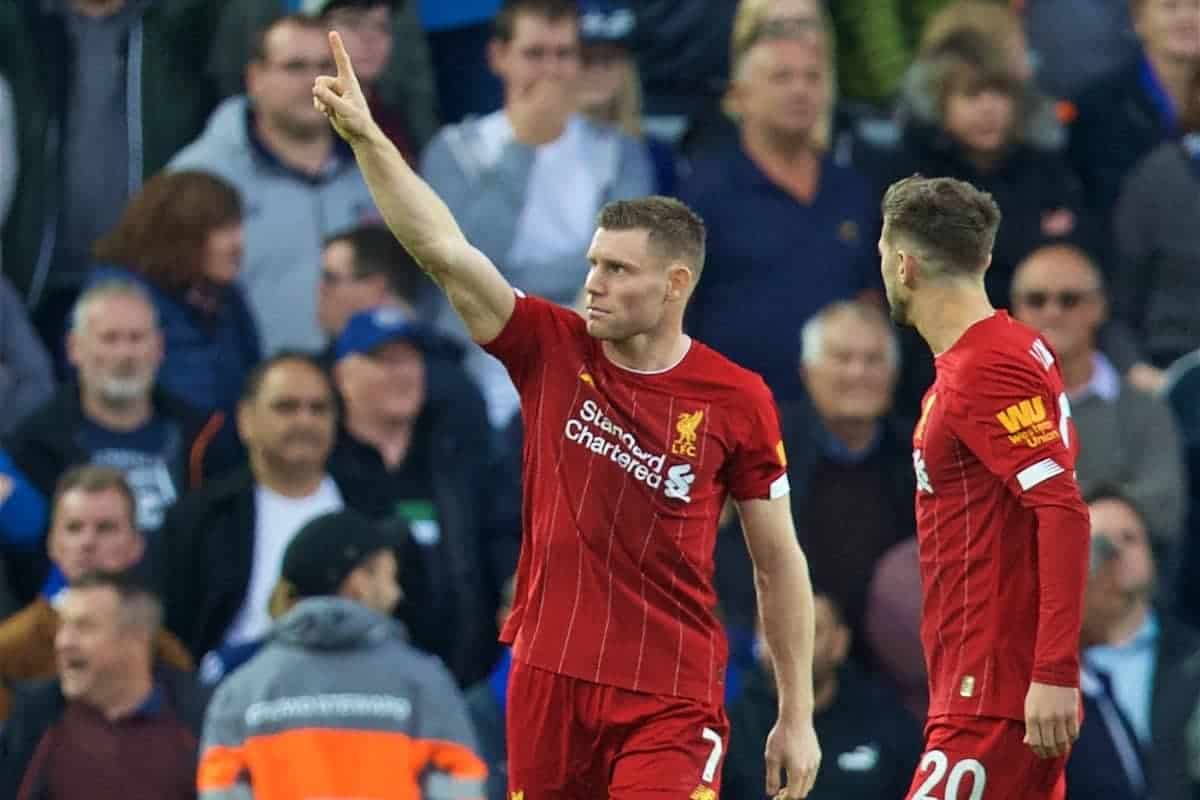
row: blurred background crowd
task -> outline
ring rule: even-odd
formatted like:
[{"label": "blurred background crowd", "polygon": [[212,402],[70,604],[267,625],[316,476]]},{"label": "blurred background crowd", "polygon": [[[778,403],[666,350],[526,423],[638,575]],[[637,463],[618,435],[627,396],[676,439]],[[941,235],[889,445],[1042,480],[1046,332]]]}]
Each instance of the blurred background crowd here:
[{"label": "blurred background crowd", "polygon": [[[231,771],[208,758],[239,671],[270,666],[263,642],[290,635],[274,622],[296,604],[279,593],[319,563],[338,567],[311,589],[397,618],[409,648],[394,663],[429,670],[467,757],[426,758],[431,765],[487,763],[487,797],[504,799],[504,717],[508,654],[495,639],[507,612],[521,531],[520,413],[504,368],[471,342],[434,286],[383,227],[353,157],[311,103],[314,77],[334,72],[325,33],[340,30],[384,132],[449,205],[467,236],[518,287],[567,306],[578,303],[596,211],[608,200],[660,192],[686,200],[708,223],[708,264],[686,320],[688,332],[763,376],[776,395],[785,432],[796,526],[818,591],[815,681],[823,764],[814,799],[891,800],[904,796],[918,756],[925,699],[909,434],[934,365],[921,340],[887,320],[878,270],[879,199],[889,182],[912,173],[966,179],[994,194],[1004,216],[987,280],[993,302],[1042,332],[1058,354],[1081,443],[1078,475],[1092,514],[1093,550],[1082,643],[1086,721],[1068,770],[1071,798],[1200,798],[1200,190],[1200,0],[337,0],[10,0],[0,5],[0,712],[0,798],[69,797],[184,797],[193,792],[201,739],[206,753],[201,781],[217,798]],[[723,796],[762,797],[762,750],[775,708],[770,659],[756,630],[751,566],[732,514],[718,533],[716,584],[731,646],[726,699],[733,726]],[[367,545],[352,559],[295,534],[340,512],[367,519],[389,535],[387,564]],[[78,765],[98,735],[108,737],[120,779]],[[425,781],[423,797],[456,796],[445,781]]]}]

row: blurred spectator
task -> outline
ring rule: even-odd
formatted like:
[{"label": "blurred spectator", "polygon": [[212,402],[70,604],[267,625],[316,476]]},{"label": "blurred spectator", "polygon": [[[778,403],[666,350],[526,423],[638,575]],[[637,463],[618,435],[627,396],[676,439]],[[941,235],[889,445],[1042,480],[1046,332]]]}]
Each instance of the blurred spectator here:
[{"label": "blurred spectator", "polygon": [[157,375],[163,357],[163,339],[152,301],[142,287],[130,281],[112,280],[94,284],[79,297],[68,342],[69,359],[77,371],[78,383],[61,387],[58,394],[19,427],[7,445],[11,458],[35,486],[48,496],[67,467],[90,461],[115,467],[125,473],[137,500],[137,526],[145,532],[157,531],[168,508],[184,490],[194,487],[229,464],[233,453],[211,445],[223,419],[201,413],[158,387]]},{"label": "blurred spectator", "polygon": [[337,418],[337,399],[330,377],[311,356],[285,352],[261,363],[249,376],[237,414],[238,431],[248,451],[249,465],[182,499],[171,509],[158,538],[152,564],[163,595],[167,628],[181,638],[196,660],[217,647],[261,638],[270,626],[269,597],[278,577],[284,550],[296,531],[310,519],[346,506],[345,494],[358,488],[332,479],[325,467],[334,440]]},{"label": "blurred spectator", "polygon": [[916,534],[913,501],[915,486],[911,464],[911,424],[897,419],[892,413],[892,393],[899,369],[897,341],[887,317],[876,306],[858,302],[837,302],[825,308],[807,322],[802,330],[802,353],[799,366],[808,400],[781,410],[791,486],[791,505],[799,538],[809,560],[811,571],[837,606],[852,635],[856,655],[862,661],[862,627],[869,585],[877,560],[894,544]]},{"label": "blurred spectator", "polygon": [[288,16],[275,21],[261,33],[246,71],[247,95],[229,98],[215,111],[203,135],[177,155],[170,164],[171,170],[204,170],[220,176],[238,189],[243,201],[245,229],[245,259],[240,277],[259,328],[265,353],[273,353],[283,348],[320,349],[322,342],[315,309],[321,247],[326,235],[378,216],[352,154],[313,105],[311,90],[316,76],[334,72],[324,22],[309,17]]},{"label": "blurred spectator", "polygon": [[403,631],[388,617],[402,594],[397,581],[396,551],[403,546],[363,516],[343,511],[311,520],[296,535],[283,556],[281,579],[272,602],[282,614],[260,654],[219,687],[206,715],[198,783],[201,798],[216,800],[237,796],[276,797],[416,797],[444,800],[482,798],[486,767],[480,758],[462,696],[441,663],[404,642]]},{"label": "blurred spectator", "polygon": [[153,650],[162,615],[159,600],[125,575],[99,573],[86,576],[67,592],[59,609],[61,624],[54,641],[60,678],[32,686],[18,695],[13,712],[0,737],[0,798],[22,800],[61,798],[69,800],[187,800],[196,797],[197,747],[206,698],[191,674],[155,667]]},{"label": "blurred spectator", "polygon": [[[838,113],[836,71],[834,65],[836,43],[831,19],[821,0],[739,0],[729,42],[732,64],[741,64],[748,49],[763,37],[789,37],[814,48],[828,63],[827,94],[831,101],[827,107],[823,107],[812,136],[819,148],[836,151],[835,159],[842,163],[846,161],[833,143],[835,129],[847,121]],[[724,92],[720,103],[693,117],[678,147],[689,160],[703,160],[706,156],[727,150],[741,139],[739,106],[733,91],[736,82],[723,81]]]},{"label": "blurred spectator", "polygon": [[[1118,493],[1103,488],[1089,498],[1092,532],[1092,569],[1087,588],[1082,631],[1085,705],[1083,727],[1068,764],[1068,791],[1071,797],[1153,797],[1157,800],[1191,800],[1197,791],[1187,771],[1197,756],[1196,744],[1188,740],[1188,725],[1195,722],[1200,704],[1200,673],[1195,666],[1200,656],[1200,634],[1159,609],[1155,602],[1158,578],[1150,535],[1138,506]],[[1133,790],[1123,795],[1117,792],[1121,786]]]},{"label": "blurred spectator", "polygon": [[33,412],[53,396],[55,384],[54,365],[42,341],[32,326],[20,297],[6,278],[0,274],[0,407],[4,411],[0,416],[0,436],[8,435]]},{"label": "blurred spectator", "polygon": [[1022,0],[1025,25],[1034,59],[1037,81],[1044,91],[1056,98],[1075,98],[1096,79],[1116,69],[1137,56],[1138,43],[1130,13],[1130,0]]},{"label": "blurred spectator", "polygon": [[[52,561],[65,578],[67,590],[86,575],[97,570],[120,572],[139,568],[145,548],[145,540],[134,524],[133,495],[121,472],[110,467],[85,465],[68,470],[59,483],[53,503],[53,521],[48,536],[48,547]],[[7,718],[10,710],[12,687],[20,682],[53,678],[56,674],[54,639],[60,625],[59,603],[61,595],[43,594],[21,611],[0,624],[0,720]],[[159,630],[154,637],[155,656],[164,663],[182,670],[190,670],[193,662],[180,642],[165,630]]]},{"label": "blurred spectator", "polygon": [[1117,256],[1111,271],[1114,321],[1104,343],[1117,368],[1134,384],[1149,391],[1159,391],[1164,385],[1164,370],[1174,360],[1200,347],[1200,325],[1195,312],[1200,303],[1200,228],[1195,224],[1200,207],[1200,58],[1191,81],[1182,127],[1188,132],[1181,140],[1162,143],[1135,167],[1126,180],[1114,216]]},{"label": "blurred spectator", "polygon": [[149,180],[129,204],[116,227],[94,246],[95,257],[101,266],[92,275],[91,284],[117,279],[132,280],[142,286],[153,300],[166,351],[157,378],[161,388],[203,412],[221,411],[227,419],[232,413],[246,375],[260,358],[257,329],[236,280],[242,266],[242,209],[238,194],[229,184],[207,173],[186,172],[160,173]]},{"label": "blurred spectator", "polygon": [[[814,725],[823,753],[823,762],[808,798],[812,800],[892,800],[903,797],[910,783],[921,752],[921,725],[901,706],[897,698],[849,657],[851,635],[837,606],[826,593],[818,592],[814,598],[815,630],[813,674]],[[758,665],[748,679],[745,691],[729,710],[731,729],[729,750],[725,761],[722,797],[732,800],[761,800],[766,780],[763,758],[767,737],[777,717],[778,704],[769,650],[760,631],[756,645]]]},{"label": "blurred spectator", "polygon": [[217,98],[204,70],[207,48],[219,13],[228,0],[176,0],[164,3],[141,0],[61,0],[42,2],[5,2],[0,9],[0,70],[10,82],[15,102],[20,174],[14,206],[4,226],[5,273],[36,311],[37,326],[56,357],[64,322],[90,266],[93,240],[110,229],[144,177],[156,172],[201,129]]},{"label": "blurred spectator", "polygon": [[1181,437],[1171,410],[1163,399],[1134,387],[1121,377],[1107,357],[1096,349],[1096,335],[1107,314],[1108,303],[1099,270],[1083,252],[1069,246],[1050,246],[1035,251],[1021,264],[1014,279],[1012,308],[1016,318],[1041,332],[1057,355],[1080,444],[1076,464],[1077,479],[1085,496],[1102,485],[1118,488],[1147,512],[1147,525],[1161,543],[1175,545],[1182,535],[1188,498]]},{"label": "blurred spectator", "polygon": [[[1021,102],[1025,124],[1022,133],[1023,141],[1039,149],[1060,151],[1066,144],[1066,132],[1061,117],[1062,113],[1057,99],[1043,93],[1034,81],[1036,57],[1029,51],[1029,43],[1017,11],[1024,0],[954,0],[929,19],[921,35],[916,59],[929,58],[942,49],[948,39],[955,38],[965,31],[987,38],[1000,52],[1014,84],[1021,87]],[[900,116],[909,113],[905,107],[909,98],[903,95],[900,99]]]},{"label": "blurred spectator", "polygon": [[322,255],[322,271],[317,305],[319,323],[332,351],[335,340],[351,317],[360,312],[383,306],[395,307],[410,315],[415,315],[422,297],[431,283],[409,253],[384,225],[359,226],[334,234],[326,239]]},{"label": "blurred spectator", "polygon": [[1078,238],[1085,227],[1081,223],[1082,199],[1078,184],[1063,159],[1043,147],[1031,111],[1036,99],[1031,83],[1015,79],[1010,55],[994,42],[994,34],[963,28],[948,34],[915,63],[906,90],[906,111],[899,151],[889,160],[879,194],[895,180],[917,173],[930,177],[952,177],[970,182],[993,195],[1005,216],[985,278],[990,299],[998,307],[1007,307],[1013,271],[1023,258],[1043,243]]},{"label": "blurred spectator", "polygon": [[719,106],[730,74],[729,44],[738,0],[637,0],[636,7],[638,33],[633,43],[645,91],[645,112],[663,125],[660,135],[675,142],[687,127],[690,119],[706,116]]},{"label": "blurred spectator", "polygon": [[1187,100],[1189,79],[1200,64],[1200,0],[1129,0],[1140,51],[1120,67],[1091,81],[1079,94],[1071,111],[1068,153],[1075,170],[1083,180],[1086,201],[1106,225],[1128,173],[1147,154],[1165,140],[1174,137],[1180,131],[1180,115]]},{"label": "blurred spectator", "polygon": [[668,143],[643,131],[641,82],[629,46],[635,33],[636,17],[632,7],[621,0],[581,0],[580,35],[581,40],[580,105],[581,114],[598,123],[617,126],[629,136],[644,142],[653,166],[655,178],[653,193],[663,195],[673,195],[676,188],[678,168],[676,155]]},{"label": "blurred spectator", "polygon": [[904,73],[913,59],[915,46],[930,19],[951,0],[841,0],[828,3],[837,36],[839,91],[848,99],[881,107],[893,100],[900,87]]},{"label": "blurred spectator", "polygon": [[[304,13],[320,17],[331,29],[339,32],[354,63],[356,75],[367,96],[372,116],[386,135],[396,146],[411,165],[416,166],[419,151],[406,116],[412,106],[395,105],[383,99],[379,90],[379,84],[395,50],[394,23],[393,19],[396,0],[303,0],[301,8]],[[429,103],[434,100],[430,92]],[[401,5],[412,5],[406,1]],[[412,38],[419,40],[419,35]]]},{"label": "blurred spectator", "polygon": [[[2,231],[12,205],[20,168],[17,146],[17,120],[11,87],[4,75],[0,73],[0,231]],[[3,262],[2,253],[0,253],[0,266]]]},{"label": "blurred spectator", "polygon": [[[564,305],[572,304],[584,281],[588,267],[586,256],[598,210],[607,201],[650,194],[654,178],[644,146],[614,128],[595,124],[575,112],[580,99],[578,13],[575,0],[507,0],[496,22],[495,37],[489,46],[490,62],[505,86],[505,108],[489,115],[442,129],[423,156],[422,173],[453,213],[468,239],[497,264],[508,280],[520,289]],[[476,347],[471,347],[466,364],[484,391],[493,425],[501,428],[518,408],[518,397],[502,364]],[[468,337],[460,320],[439,295],[440,327],[465,342]]]},{"label": "blurred spectator", "polygon": [[[377,89],[376,102],[396,110],[409,146],[416,152],[432,137],[437,127],[435,88],[429,50],[421,29],[415,0],[351,0],[346,4],[359,10],[384,5],[388,6],[388,57],[383,59],[379,74],[373,80]],[[321,5],[333,5],[329,0],[236,0],[225,5],[216,34],[211,41],[209,64],[223,98],[246,93],[246,67],[251,60],[257,34],[287,14],[289,10],[315,16],[322,11]],[[343,36],[352,55],[361,80],[365,83],[359,55],[350,39],[354,31],[343,30]],[[375,10],[367,16],[379,16],[382,12]]]},{"label": "blurred spectator", "polygon": [[868,181],[853,169],[837,164],[828,149],[826,121],[833,105],[831,59],[819,40],[797,34],[791,26],[770,27],[750,43],[735,66],[731,100],[741,120],[740,138],[696,164],[679,195],[706,220],[708,253],[705,273],[691,301],[687,331],[741,365],[760,373],[781,403],[795,402],[803,395],[796,367],[800,359],[800,328],[814,314],[832,301],[851,298],[877,287],[880,279],[876,249],[879,215]]},{"label": "blurred spectator", "polygon": [[[402,582],[408,597],[400,613],[417,646],[440,657],[465,686],[484,676],[496,653],[496,631],[491,626],[497,597],[507,573],[490,575],[488,558],[490,539],[517,531],[491,530],[489,512],[498,480],[492,474],[492,435],[481,395],[457,367],[438,359],[427,331],[396,307],[363,311],[351,318],[336,342],[334,375],[344,406],[343,424],[329,467],[338,480],[355,486],[366,500],[356,508],[377,519],[404,525],[413,533],[404,557]],[[458,381],[445,372],[458,371]]]},{"label": "blurred spectator", "polygon": [[[479,745],[479,753],[487,765],[488,772],[486,800],[508,800],[507,787],[507,768],[506,711],[508,692],[508,680],[512,661],[511,648],[505,648],[489,675],[469,688],[465,694],[466,705]],[[515,581],[515,574],[504,583],[496,620],[497,630],[502,630],[512,610]]]},{"label": "blurred spectator", "polygon": [[456,124],[468,116],[488,114],[502,106],[503,91],[499,81],[489,68],[487,53],[492,31],[491,22],[501,5],[502,0],[410,0],[409,5],[419,7],[421,22],[427,34],[436,79],[438,108],[444,124]]},{"label": "blurred spectator", "polygon": [[895,545],[879,559],[870,586],[864,628],[874,661],[887,681],[900,693],[905,706],[919,719],[925,720],[928,706],[928,678],[920,634],[921,584],[917,538],[914,536]]}]

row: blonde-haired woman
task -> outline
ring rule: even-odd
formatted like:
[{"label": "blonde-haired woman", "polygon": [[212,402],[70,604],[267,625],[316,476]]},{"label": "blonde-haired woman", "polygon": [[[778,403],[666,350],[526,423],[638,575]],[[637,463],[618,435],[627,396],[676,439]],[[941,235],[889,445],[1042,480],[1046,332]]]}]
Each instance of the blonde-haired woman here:
[{"label": "blonde-haired woman", "polygon": [[644,143],[654,169],[656,194],[672,195],[676,187],[678,172],[676,154],[666,142],[645,134],[642,128],[642,88],[637,66],[628,47],[637,21],[632,8],[619,0],[580,0],[581,66],[579,100],[581,113],[593,121],[618,127],[629,136]]}]

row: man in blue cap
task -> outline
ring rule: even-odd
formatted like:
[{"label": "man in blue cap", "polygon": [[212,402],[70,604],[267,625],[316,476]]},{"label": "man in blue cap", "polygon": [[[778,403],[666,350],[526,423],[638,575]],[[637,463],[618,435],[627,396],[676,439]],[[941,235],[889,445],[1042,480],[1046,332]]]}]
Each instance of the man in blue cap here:
[{"label": "man in blue cap", "polygon": [[[512,564],[501,575],[491,576],[495,484],[493,480],[493,436],[479,391],[448,391],[437,375],[449,367],[438,353],[436,336],[398,307],[380,307],[353,315],[334,344],[334,377],[344,405],[341,428],[330,467],[363,489],[373,506],[364,510],[376,519],[403,521],[413,530],[413,543],[405,557],[402,581],[409,599],[401,613],[418,645],[440,656],[461,681],[471,682],[484,676],[496,653],[494,619],[499,589]],[[511,537],[516,548],[515,525]]]}]

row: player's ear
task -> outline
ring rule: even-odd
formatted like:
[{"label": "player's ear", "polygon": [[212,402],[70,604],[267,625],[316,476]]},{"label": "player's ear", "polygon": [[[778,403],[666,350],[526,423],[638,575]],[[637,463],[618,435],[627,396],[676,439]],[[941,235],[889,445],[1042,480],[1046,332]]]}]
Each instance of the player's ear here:
[{"label": "player's ear", "polygon": [[691,286],[692,278],[692,270],[682,263],[675,263],[668,266],[667,279],[667,301],[678,302],[686,298]]}]

